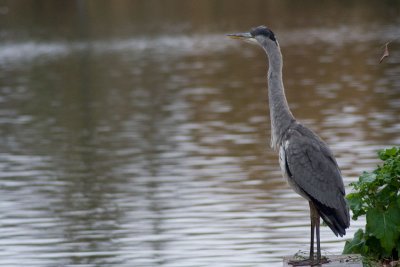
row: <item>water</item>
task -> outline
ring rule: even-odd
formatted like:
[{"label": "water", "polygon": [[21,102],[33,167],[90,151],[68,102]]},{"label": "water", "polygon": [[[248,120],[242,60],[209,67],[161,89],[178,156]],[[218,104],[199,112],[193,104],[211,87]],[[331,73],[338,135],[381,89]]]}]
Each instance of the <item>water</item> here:
[{"label": "water", "polygon": [[[337,158],[347,185],[363,171],[373,169],[378,162],[375,155],[376,150],[400,143],[399,47],[397,41],[392,42],[390,58],[383,64],[377,64],[384,42],[400,38],[398,4],[374,2],[352,2],[347,6],[337,3],[319,7],[307,1],[300,7],[291,2],[191,1],[121,1],[117,3],[69,1],[62,4],[51,1],[3,3],[0,3],[0,69],[0,260],[2,266],[281,266],[281,257],[308,249],[309,235],[308,204],[289,189],[281,176],[276,153],[269,148],[270,126],[265,85],[266,70],[264,53],[258,48],[227,39],[224,33],[247,30],[251,26],[268,23],[276,30],[284,55],[284,75],[288,100],[295,116],[318,133],[329,143]],[[324,226],[321,231],[323,254],[336,254],[342,251],[345,238],[337,238]],[[364,219],[352,223],[346,239],[364,224]]]}]

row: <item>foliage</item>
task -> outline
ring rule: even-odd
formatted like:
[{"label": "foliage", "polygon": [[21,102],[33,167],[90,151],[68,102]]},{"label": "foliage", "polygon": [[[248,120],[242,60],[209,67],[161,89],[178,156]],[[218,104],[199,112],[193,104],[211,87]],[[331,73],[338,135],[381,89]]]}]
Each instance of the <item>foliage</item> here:
[{"label": "foliage", "polygon": [[359,229],[355,234],[353,239],[346,242],[343,254],[355,253],[359,253],[367,257],[375,259],[383,260],[387,259],[396,260],[400,258],[400,158],[400,147],[393,147],[393,148],[382,150],[378,152],[378,156],[383,161],[383,165],[371,172],[365,172],[360,176],[358,181],[351,184],[354,189],[353,193],[348,194],[347,198],[349,206],[353,213],[353,219],[356,220],[359,216],[366,215],[366,226],[365,230]]}]

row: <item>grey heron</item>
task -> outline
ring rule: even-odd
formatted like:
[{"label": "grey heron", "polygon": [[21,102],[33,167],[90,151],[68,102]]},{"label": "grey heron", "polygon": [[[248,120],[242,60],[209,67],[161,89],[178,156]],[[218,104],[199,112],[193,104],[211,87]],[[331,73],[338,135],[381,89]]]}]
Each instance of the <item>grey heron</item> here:
[{"label": "grey heron", "polygon": [[[271,126],[271,145],[274,150],[278,150],[280,167],[284,176],[293,190],[308,201],[310,209],[311,229],[310,250],[309,259],[291,263],[295,265],[311,265],[323,263],[325,259],[321,259],[320,240],[320,217],[327,224],[336,236],[342,236],[346,233],[345,229],[349,227],[350,222],[349,209],[345,199],[345,191],[341,173],[335,158],[326,143],[311,130],[304,126],[295,119],[290,110],[285,95],[282,74],[283,61],[279,44],[273,32],[265,26],[259,26],[246,33],[227,34],[230,38],[240,39],[260,45],[267,54],[269,63],[268,74],[268,92]],[[314,256],[314,231],[316,235],[317,251],[316,260]]]}]

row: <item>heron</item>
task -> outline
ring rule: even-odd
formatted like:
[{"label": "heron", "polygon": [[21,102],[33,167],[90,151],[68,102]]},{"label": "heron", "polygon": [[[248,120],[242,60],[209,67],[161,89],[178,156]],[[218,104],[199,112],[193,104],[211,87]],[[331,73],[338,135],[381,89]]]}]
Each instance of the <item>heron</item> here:
[{"label": "heron", "polygon": [[[285,93],[282,75],[283,60],[280,46],[274,33],[267,26],[258,26],[245,33],[228,34],[229,37],[257,44],[263,48],[267,55],[269,64],[268,69],[268,96],[271,126],[271,146],[274,150],[279,152],[279,163],[283,176],[293,190],[308,201],[310,210],[311,231],[309,259],[289,262],[293,265],[315,265],[325,263],[327,259],[321,258],[320,237],[320,217],[336,236],[344,236],[350,224],[349,208],[345,199],[345,190],[342,175],[334,155],[328,146],[318,135],[295,119],[289,108]],[[314,232],[316,236],[317,250],[316,259],[314,253]]]}]

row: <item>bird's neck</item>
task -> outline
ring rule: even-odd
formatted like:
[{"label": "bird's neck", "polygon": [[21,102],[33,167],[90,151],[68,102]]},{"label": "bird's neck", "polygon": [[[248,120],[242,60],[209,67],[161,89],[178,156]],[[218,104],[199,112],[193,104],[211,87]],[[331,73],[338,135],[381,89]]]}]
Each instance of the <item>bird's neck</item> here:
[{"label": "bird's neck", "polygon": [[274,47],[271,47],[266,51],[269,59],[268,82],[269,103],[271,122],[271,144],[272,148],[276,149],[278,148],[284,134],[289,127],[295,120],[289,108],[285,95],[282,77],[282,55],[280,51],[279,45]]}]

